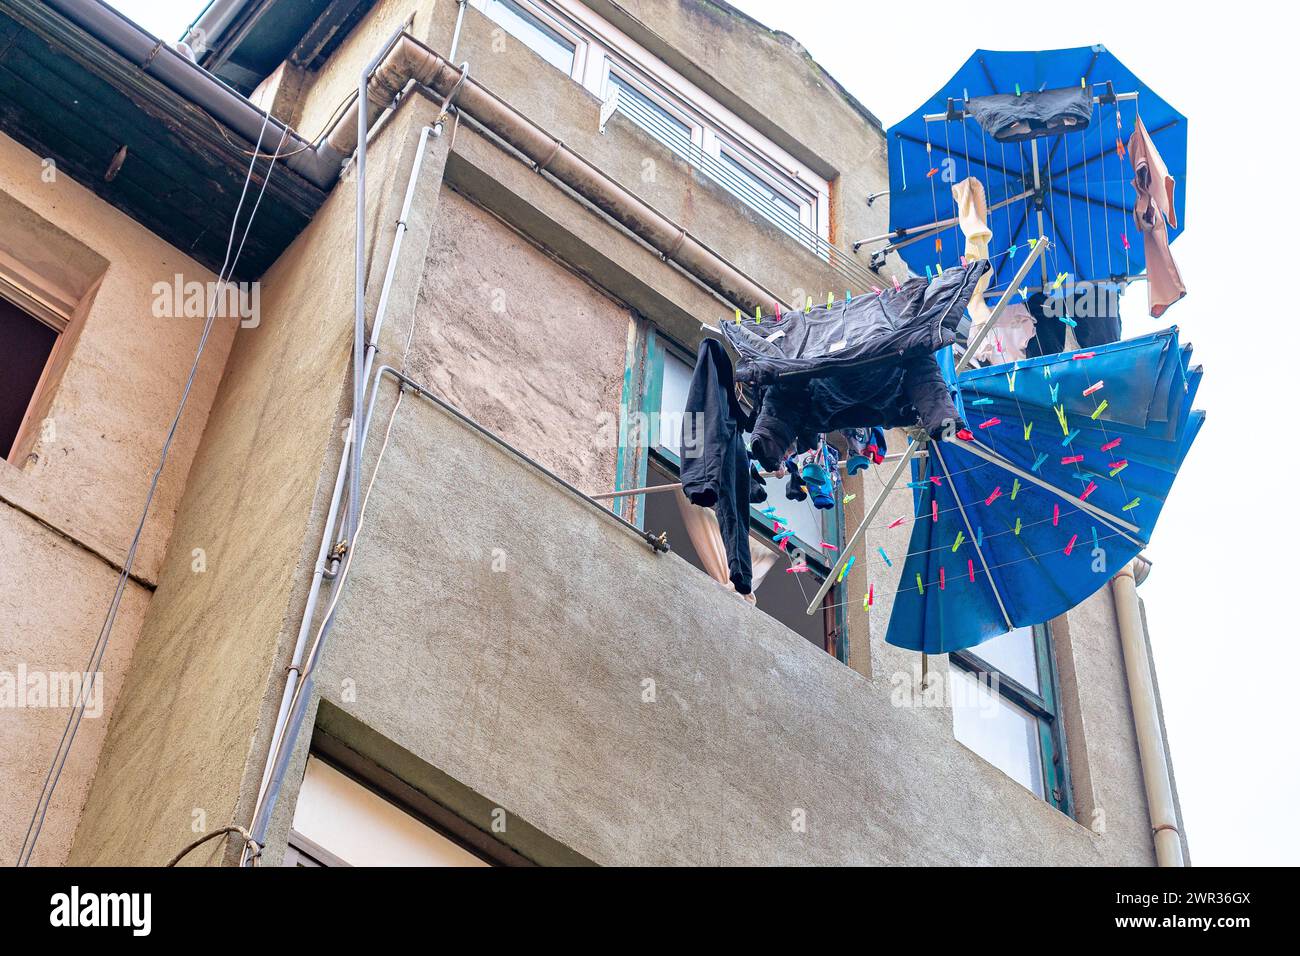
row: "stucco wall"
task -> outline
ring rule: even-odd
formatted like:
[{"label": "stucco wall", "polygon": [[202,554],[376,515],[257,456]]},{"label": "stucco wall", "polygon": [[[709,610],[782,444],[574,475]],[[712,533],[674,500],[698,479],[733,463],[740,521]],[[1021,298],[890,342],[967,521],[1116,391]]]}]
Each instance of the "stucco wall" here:
[{"label": "stucco wall", "polygon": [[[213,279],[208,271],[58,171],[51,180],[39,157],[0,135],[0,207],[5,221],[3,242],[34,263],[42,277],[81,296],[82,306],[66,334],[67,346],[37,400],[38,427],[17,463],[0,462],[0,671],[82,671],[102,625],[201,332],[203,319],[153,316],[154,282]],[[236,327],[234,319],[217,322],[147,523],[110,644],[104,673],[105,715],[82,723],[33,860],[52,865],[65,859],[104,735],[173,527],[175,513]],[[0,860],[15,860],[38,793],[65,726],[68,710],[0,710]]]},{"label": "stucco wall", "polygon": [[455,193],[445,190],[420,292],[417,323],[408,364],[411,373],[472,417],[583,489],[613,488],[617,454],[615,421],[623,381],[629,312],[530,244],[515,231]]},{"label": "stucco wall", "polygon": [[[367,529],[319,683],[322,695],[375,731],[599,864],[867,863],[1065,864],[1150,863],[1150,843],[1122,831],[1099,835],[1067,818],[953,740],[948,709],[895,707],[889,679],[867,680],[720,588],[676,555],[657,555],[569,493],[465,429],[428,403],[408,396],[400,409],[367,514]],[[643,699],[646,679],[654,681],[655,702]],[[384,422],[395,391],[390,385],[381,414]],[[791,824],[802,810],[806,831]]]}]

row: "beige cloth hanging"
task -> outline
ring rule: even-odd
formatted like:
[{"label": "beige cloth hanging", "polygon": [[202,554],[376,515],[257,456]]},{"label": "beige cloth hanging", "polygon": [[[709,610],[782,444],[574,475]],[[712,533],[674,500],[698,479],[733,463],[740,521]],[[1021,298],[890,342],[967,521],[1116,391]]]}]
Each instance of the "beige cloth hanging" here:
[{"label": "beige cloth hanging", "polygon": [[[958,223],[966,238],[965,259],[989,259],[989,244],[992,238],[992,231],[987,224],[987,205],[984,187],[980,181],[972,176],[951,186],[952,194],[956,205]],[[979,280],[968,307],[972,323],[967,341],[974,340],[980,329],[991,317],[991,310],[987,305],[984,294],[992,276],[991,269]]]},{"label": "beige cloth hanging", "polygon": [[1170,250],[1166,223],[1178,228],[1175,206],[1175,179],[1169,173],[1139,115],[1127,146],[1129,156],[1135,175],[1132,183],[1137,194],[1134,210],[1136,226],[1143,236],[1148,284],[1149,314],[1158,319],[1167,308],[1185,296],[1186,290]]},{"label": "beige cloth hanging", "polygon": [[[734,586],[730,580],[727,556],[716,515],[712,509],[693,506],[679,489],[673,495],[688,535],[706,573],[721,584],[734,591]],[[752,558],[751,593],[742,597],[753,605],[757,599],[752,592],[757,590],[767,573],[777,562],[779,554],[755,542],[751,535],[750,548]]]}]

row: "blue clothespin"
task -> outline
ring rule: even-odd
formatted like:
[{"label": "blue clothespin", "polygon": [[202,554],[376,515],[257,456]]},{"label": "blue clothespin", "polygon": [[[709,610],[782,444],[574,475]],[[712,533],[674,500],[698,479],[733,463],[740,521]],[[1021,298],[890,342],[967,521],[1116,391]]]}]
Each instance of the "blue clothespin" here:
[{"label": "blue clothespin", "polygon": [[967,403],[969,406],[976,406],[992,404],[992,398],[982,397],[981,398],[975,399]]},{"label": "blue clothespin", "polygon": [[1058,383],[1049,386],[1051,401],[1053,404],[1057,403],[1060,384]]},{"label": "blue clothespin", "polygon": [[983,535],[983,531],[982,527],[977,527],[977,531],[975,543],[976,548],[980,548],[982,545]]},{"label": "blue clothespin", "polygon": [[1038,471],[1047,458],[1047,453],[1040,453],[1031,467],[1031,472],[1038,472]]},{"label": "blue clothespin", "polygon": [[927,281],[933,281],[933,275],[931,267],[927,264],[926,269]]},{"label": "blue clothespin", "polygon": [[1062,446],[1069,446],[1075,438],[1079,435],[1079,429],[1076,428],[1071,430],[1064,438],[1061,443]]},{"label": "blue clothespin", "polygon": [[882,547],[878,547],[878,552],[883,560],[886,562],[887,566],[892,568],[892,562]]}]

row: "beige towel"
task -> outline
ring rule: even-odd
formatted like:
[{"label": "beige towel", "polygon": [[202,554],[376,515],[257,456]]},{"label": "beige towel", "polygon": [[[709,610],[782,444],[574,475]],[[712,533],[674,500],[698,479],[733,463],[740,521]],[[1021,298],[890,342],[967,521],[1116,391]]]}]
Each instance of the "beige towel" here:
[{"label": "beige towel", "polygon": [[1127,150],[1135,173],[1133,185],[1137,193],[1134,211],[1135,224],[1143,237],[1146,260],[1150,316],[1157,318],[1187,293],[1179,271],[1170,251],[1166,223],[1178,227],[1175,209],[1175,179],[1169,173],[1140,117],[1138,117]]}]

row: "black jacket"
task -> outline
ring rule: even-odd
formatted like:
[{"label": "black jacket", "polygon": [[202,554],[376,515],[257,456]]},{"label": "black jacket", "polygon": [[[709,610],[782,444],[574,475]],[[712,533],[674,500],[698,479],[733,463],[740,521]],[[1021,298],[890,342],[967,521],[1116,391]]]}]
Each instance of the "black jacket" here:
[{"label": "black jacket", "polygon": [[720,342],[707,338],[701,343],[686,401],[681,448],[682,463],[680,473],[684,494],[694,505],[714,508],[728,558],[730,580],[740,594],[749,594],[752,588],[752,561],[749,542],[749,506],[752,494],[765,494],[762,483],[751,483],[751,466],[743,435],[753,426],[752,417],[746,414],[736,395],[731,361]]},{"label": "black jacket", "polygon": [[799,449],[810,445],[817,434],[849,427],[896,427],[918,425],[936,436],[951,423],[963,427],[933,353],[957,340],[957,327],[980,278],[991,268],[987,260],[974,260],[964,267],[948,269],[932,282],[916,277],[881,295],[869,294],[805,313],[786,314],[779,322],[723,322],[723,331],[741,356],[736,379],[761,387],[751,445],[755,458],[769,470],[775,467],[793,442]]}]

